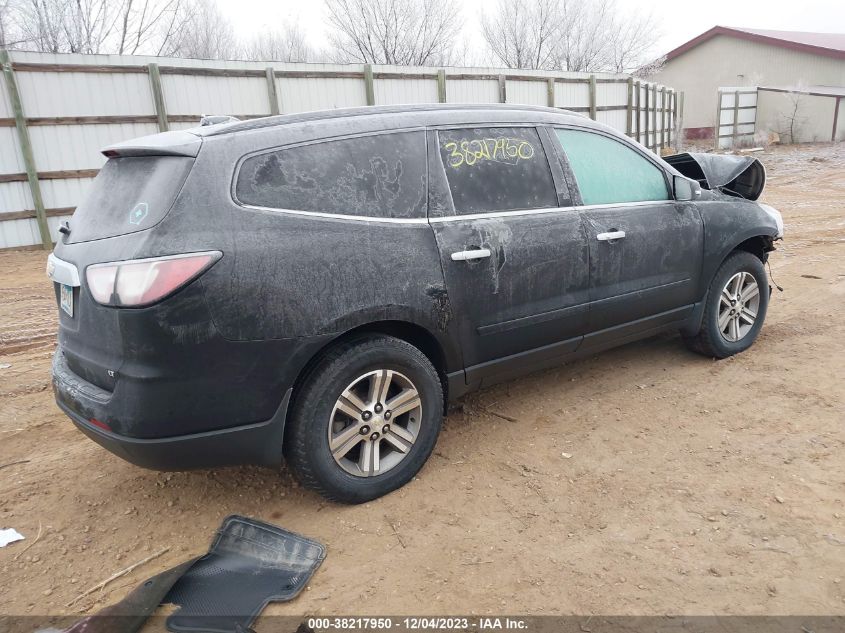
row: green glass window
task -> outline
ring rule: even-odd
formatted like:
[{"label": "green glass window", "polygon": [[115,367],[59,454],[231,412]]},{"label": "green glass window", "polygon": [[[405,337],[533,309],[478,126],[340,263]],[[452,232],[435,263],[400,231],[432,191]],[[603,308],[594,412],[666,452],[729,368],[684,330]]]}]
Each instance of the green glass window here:
[{"label": "green glass window", "polygon": [[612,138],[591,132],[558,128],[556,132],[576,179],[583,203],[587,205],[659,200],[670,199],[663,173],[659,168],[631,148]]}]

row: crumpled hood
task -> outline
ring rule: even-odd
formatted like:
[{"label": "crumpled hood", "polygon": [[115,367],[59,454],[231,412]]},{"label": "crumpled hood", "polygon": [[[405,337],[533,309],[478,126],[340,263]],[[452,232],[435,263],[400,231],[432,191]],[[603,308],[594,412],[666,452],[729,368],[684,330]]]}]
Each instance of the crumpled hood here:
[{"label": "crumpled hood", "polygon": [[760,196],[765,185],[765,168],[759,160],[751,156],[699,153],[682,153],[665,157],[663,159],[685,176],[697,180],[702,187],[711,190],[719,190],[727,194],[756,201]]}]

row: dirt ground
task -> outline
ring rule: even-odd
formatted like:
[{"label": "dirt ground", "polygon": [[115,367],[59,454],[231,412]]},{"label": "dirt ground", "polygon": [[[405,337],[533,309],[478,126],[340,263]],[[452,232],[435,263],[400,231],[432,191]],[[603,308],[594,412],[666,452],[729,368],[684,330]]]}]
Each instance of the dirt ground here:
[{"label": "dirt ground", "polygon": [[[299,599],[264,610],[276,614],[845,614],[845,232],[845,144],[780,148],[759,154],[770,174],[764,200],[784,212],[788,238],[770,260],[774,278],[786,291],[775,292],[761,337],[748,353],[718,362],[689,353],[674,335],[651,339],[475,394],[449,416],[432,457],[414,482],[385,498],[357,507],[335,505],[297,487],[289,474],[249,467],[169,474],[146,471],[118,459],[85,438],[54,405],[48,379],[57,312],[42,252],[0,253],[0,527],[15,527],[27,540],[0,549],[0,614],[86,613],[122,598],[138,581],[205,551],[220,520],[232,513],[254,516],[325,542],[329,556]],[[65,606],[94,584],[166,547],[168,551],[71,607]]]}]

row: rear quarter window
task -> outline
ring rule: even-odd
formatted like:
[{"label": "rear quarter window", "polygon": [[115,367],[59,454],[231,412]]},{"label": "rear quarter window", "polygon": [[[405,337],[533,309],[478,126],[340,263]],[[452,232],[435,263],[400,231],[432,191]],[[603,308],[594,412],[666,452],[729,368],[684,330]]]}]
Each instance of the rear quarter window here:
[{"label": "rear quarter window", "polygon": [[382,134],[318,142],[302,146],[276,150],[249,157],[244,160],[237,175],[235,193],[237,201],[243,204],[270,208],[385,218],[425,218],[426,182],[425,136],[421,131]]},{"label": "rear quarter window", "polygon": [[556,134],[562,146],[578,185],[583,203],[586,205],[665,200],[670,198],[663,171],[635,150],[619,141],[597,133],[567,129],[556,129]]}]

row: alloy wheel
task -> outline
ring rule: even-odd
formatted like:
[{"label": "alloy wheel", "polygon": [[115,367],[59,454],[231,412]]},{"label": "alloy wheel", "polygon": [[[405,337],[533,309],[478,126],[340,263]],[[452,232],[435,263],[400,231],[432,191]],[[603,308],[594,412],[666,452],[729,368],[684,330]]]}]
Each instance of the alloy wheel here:
[{"label": "alloy wheel", "polygon": [[720,295],[720,299],[718,319],[718,328],[723,338],[730,342],[737,342],[746,336],[755,324],[760,304],[760,290],[756,280],[752,274],[743,271],[735,274],[728,280]]},{"label": "alloy wheel", "polygon": [[401,373],[386,369],[378,369],[360,376],[350,383],[337,400],[333,408],[328,425],[329,448],[336,463],[348,473],[360,477],[370,477],[379,475],[395,467],[408,455],[418,436],[422,417],[421,397],[413,382]]}]

